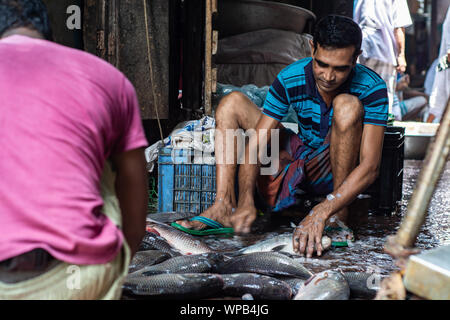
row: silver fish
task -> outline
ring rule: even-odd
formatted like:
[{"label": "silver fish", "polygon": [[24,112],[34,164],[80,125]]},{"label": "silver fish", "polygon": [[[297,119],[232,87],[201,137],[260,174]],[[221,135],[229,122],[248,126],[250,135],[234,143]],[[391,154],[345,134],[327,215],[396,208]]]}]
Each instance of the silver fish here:
[{"label": "silver fish", "polygon": [[194,254],[199,254],[203,253],[214,252],[215,251],[201,241],[186,233],[178,230],[172,227],[167,225],[147,218],[147,225],[152,228],[156,230],[163,238],[165,238],[170,245],[185,255]]},{"label": "silver fish", "polygon": [[308,278],[313,274],[301,264],[293,259],[283,254],[276,252],[255,252],[253,253],[237,256],[218,265],[218,272],[222,274],[243,273],[249,272],[262,274],[270,276],[288,276],[302,278]]},{"label": "silver fish", "polygon": [[207,274],[188,273],[184,274],[162,274],[151,276],[143,276],[127,278],[123,286],[124,295],[133,295],[150,298],[189,299],[198,299],[211,297],[221,292],[224,283],[222,277],[216,274]]},{"label": "silver fish", "polygon": [[166,239],[157,234],[155,229],[155,232],[149,232],[147,231],[144,237],[141,242],[139,249],[139,251],[156,250],[160,250],[169,254],[173,257],[182,255],[183,254],[179,251],[175,249],[168,243]]},{"label": "silver fish", "polygon": [[167,253],[160,250],[148,250],[146,251],[140,251],[135,254],[130,263],[129,268],[129,273],[131,273],[141,269],[145,267],[154,265],[162,262],[170,258],[172,256]]},{"label": "silver fish", "polygon": [[148,215],[147,221],[152,222],[150,221],[155,221],[163,223],[169,223],[190,218],[191,218],[197,215],[197,213],[189,212],[177,212],[171,211],[173,212],[164,212],[152,213]]},{"label": "silver fish", "polygon": [[346,279],[349,285],[352,296],[359,296],[363,297],[372,298],[376,295],[380,283],[383,278],[383,276],[372,273],[358,272],[343,272],[343,275]]},{"label": "silver fish", "polygon": [[294,298],[294,300],[348,300],[350,295],[350,289],[346,279],[340,272],[327,270],[313,276],[304,283]]},{"label": "silver fish", "polygon": [[213,271],[216,267],[217,263],[223,261],[224,258],[222,254],[218,253],[205,253],[205,254],[181,256],[171,258],[166,260],[161,263],[154,265],[146,267],[134,273],[127,275],[130,277],[141,276],[148,276],[165,273],[204,273]]},{"label": "silver fish", "polygon": [[305,282],[307,280],[303,279],[290,277],[279,277],[278,279],[288,284],[290,287],[292,291],[292,296],[295,296],[298,292],[299,290]]},{"label": "silver fish", "polygon": [[238,273],[234,274],[221,274],[224,282],[223,292],[225,296],[242,296],[245,294],[251,294],[256,299],[281,300],[289,300],[292,296],[292,291],[288,284],[287,284],[282,281],[272,277],[253,273]]},{"label": "silver fish", "polygon": [[[255,244],[239,250],[238,252],[242,254],[246,254],[256,252],[279,251],[288,253],[292,255],[299,255],[293,251],[293,233],[288,233],[279,235],[273,237],[259,242]],[[324,251],[331,247],[331,239],[327,236],[323,236],[321,242]]]}]

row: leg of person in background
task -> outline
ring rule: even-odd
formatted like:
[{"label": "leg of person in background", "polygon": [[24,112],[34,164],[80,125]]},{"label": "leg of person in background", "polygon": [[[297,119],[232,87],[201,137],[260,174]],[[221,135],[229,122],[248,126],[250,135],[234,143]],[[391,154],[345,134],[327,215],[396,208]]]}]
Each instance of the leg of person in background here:
[{"label": "leg of person in background", "polygon": [[428,118],[427,116],[426,122],[433,123],[439,123],[442,116],[447,105],[448,100],[450,96],[450,69],[447,69],[436,73],[431,94],[429,100],[429,104],[430,108]]}]

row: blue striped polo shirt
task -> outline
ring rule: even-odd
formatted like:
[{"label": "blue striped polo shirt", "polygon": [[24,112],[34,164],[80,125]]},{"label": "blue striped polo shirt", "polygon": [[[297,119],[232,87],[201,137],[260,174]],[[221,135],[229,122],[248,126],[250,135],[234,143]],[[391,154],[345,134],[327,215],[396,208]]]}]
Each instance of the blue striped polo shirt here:
[{"label": "blue striped polo shirt", "polygon": [[[284,69],[280,72],[270,88],[263,107],[264,114],[279,121],[286,115],[290,106],[294,109],[298,116],[299,130],[298,134],[304,144],[316,149],[322,145],[332,123],[333,107],[328,108],[318,92],[312,70],[312,58],[306,58],[295,62]],[[364,108],[364,116],[363,123],[382,126],[386,126],[388,115],[388,101],[386,84],[378,74],[363,65],[356,64],[345,83],[340,88],[340,93],[352,94],[360,99]]]}]

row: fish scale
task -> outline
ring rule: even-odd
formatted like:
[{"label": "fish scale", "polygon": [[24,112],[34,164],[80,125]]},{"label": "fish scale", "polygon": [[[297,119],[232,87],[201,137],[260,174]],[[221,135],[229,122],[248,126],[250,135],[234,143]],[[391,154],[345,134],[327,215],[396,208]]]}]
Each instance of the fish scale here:
[{"label": "fish scale", "polygon": [[297,294],[294,298],[296,300],[348,300],[350,295],[350,289],[346,279],[340,272],[329,270],[316,274],[305,282],[299,290]]},{"label": "fish scale", "polygon": [[140,276],[132,278],[128,278],[123,285],[124,294],[129,294],[141,296],[149,298],[183,298],[196,299],[214,296],[222,290],[224,282],[221,276],[216,274],[207,274],[188,273],[184,274],[161,274],[148,277],[144,276]]},{"label": "fish scale", "polygon": [[170,258],[172,256],[165,252],[158,250],[148,250],[146,251],[141,251],[136,253],[130,263],[129,268],[129,273],[131,273],[141,269],[145,267],[154,265],[162,262]]},{"label": "fish scale", "polygon": [[148,276],[157,274],[168,273],[202,273],[211,271],[216,266],[217,262],[223,260],[223,255],[216,253],[209,253],[205,254],[195,255],[180,256],[171,258],[164,261],[156,265],[149,266],[142,269],[135,273],[129,275],[129,277],[141,276]]},{"label": "fish scale", "polygon": [[146,232],[146,233],[140,244],[139,251],[143,251],[152,250],[157,249],[155,250],[160,250],[169,254],[173,257],[176,256],[180,256],[181,254],[180,252],[175,249],[170,245],[166,239],[152,232]]},{"label": "fish scale", "polygon": [[160,223],[156,221],[151,221],[146,224],[156,230],[171,246],[180,251],[184,254],[199,254],[204,253],[213,252],[215,251],[198,239],[197,239],[190,235],[176,229],[170,226]]},{"label": "fish scale", "polygon": [[249,272],[262,274],[270,276],[288,276],[302,278],[308,278],[313,274],[301,264],[293,259],[283,254],[275,252],[256,252],[235,257],[230,260],[224,262],[219,265],[218,268],[219,273],[223,274],[242,273]]},{"label": "fish scale", "polygon": [[221,274],[224,282],[223,292],[225,296],[242,296],[245,294],[251,294],[256,299],[283,300],[287,300],[291,299],[292,293],[290,286],[282,281],[272,277],[253,273],[237,273],[235,274]]},{"label": "fish scale", "polygon": [[[246,254],[255,252],[276,251],[285,252],[293,255],[297,255],[293,249],[293,233],[285,233],[287,234],[278,235],[273,237],[269,239],[264,240],[252,245],[239,250],[238,252],[242,254]],[[323,250],[326,250],[331,247],[331,239],[327,236],[323,236],[321,241]]]},{"label": "fish scale", "polygon": [[[349,285],[352,295],[362,296],[366,296],[371,298],[375,297],[378,288],[372,284],[372,280],[376,280],[381,281],[383,276],[371,273],[359,272],[341,272],[346,279]],[[378,279],[375,277],[379,277]]]}]

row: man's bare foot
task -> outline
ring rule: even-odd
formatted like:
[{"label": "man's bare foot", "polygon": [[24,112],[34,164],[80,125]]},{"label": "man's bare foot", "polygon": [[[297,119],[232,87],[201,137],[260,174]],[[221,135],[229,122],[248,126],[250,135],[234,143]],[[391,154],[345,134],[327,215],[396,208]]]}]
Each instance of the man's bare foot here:
[{"label": "man's bare foot", "polygon": [[251,226],[255,220],[257,215],[257,209],[253,206],[247,206],[245,207],[238,207],[231,217],[230,216],[230,221],[234,229],[235,233],[249,233]]},{"label": "man's bare foot", "polygon": [[[225,227],[231,227],[232,225],[230,219],[233,213],[233,209],[232,208],[231,203],[226,203],[223,201],[216,201],[215,203],[200,215],[201,216],[208,218],[220,223]],[[179,220],[177,223],[186,228],[189,228],[197,230],[201,230],[207,228],[206,225],[198,221]]]}]

